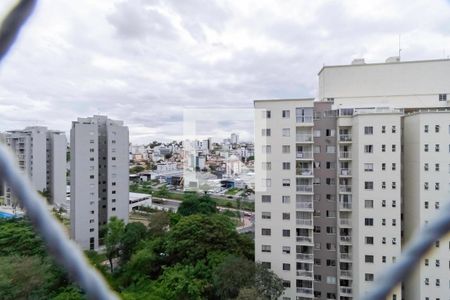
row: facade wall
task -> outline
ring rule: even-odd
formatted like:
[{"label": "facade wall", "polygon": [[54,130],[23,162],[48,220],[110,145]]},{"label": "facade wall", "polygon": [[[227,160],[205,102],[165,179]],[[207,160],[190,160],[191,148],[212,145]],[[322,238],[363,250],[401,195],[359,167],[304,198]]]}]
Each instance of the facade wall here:
[{"label": "facade wall", "polygon": [[56,206],[60,206],[66,202],[66,187],[67,183],[66,178],[66,162],[67,140],[65,135],[63,132],[49,131],[47,134],[47,179],[50,202]]},{"label": "facade wall", "polygon": [[[449,190],[450,178],[450,111],[434,111],[424,111],[405,116],[404,121],[404,175],[405,189],[404,206],[405,228],[405,244],[407,245],[418,231],[439,214],[442,207],[446,205],[450,198]],[[414,273],[405,284],[405,299],[447,299],[450,293],[449,280],[450,276],[448,248],[450,244],[450,235],[441,239],[434,245],[433,250],[423,257]]]}]

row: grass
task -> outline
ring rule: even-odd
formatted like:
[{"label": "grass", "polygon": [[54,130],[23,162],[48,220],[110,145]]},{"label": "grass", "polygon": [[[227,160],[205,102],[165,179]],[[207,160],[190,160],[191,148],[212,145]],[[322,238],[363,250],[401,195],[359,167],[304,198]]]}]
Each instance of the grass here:
[{"label": "grass", "polygon": [[232,188],[228,190],[224,193],[227,195],[235,195],[241,190],[236,188]]}]

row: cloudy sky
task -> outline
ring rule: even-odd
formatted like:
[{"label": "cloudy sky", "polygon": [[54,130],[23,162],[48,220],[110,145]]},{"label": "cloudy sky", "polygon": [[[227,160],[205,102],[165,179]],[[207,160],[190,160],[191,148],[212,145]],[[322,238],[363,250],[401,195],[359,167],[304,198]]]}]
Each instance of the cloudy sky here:
[{"label": "cloudy sky", "polygon": [[[443,0],[376,0],[366,1],[314,0],[136,0],[120,1],[100,0],[42,0],[13,50],[0,67],[0,131],[20,128],[30,125],[44,125],[54,129],[70,130],[71,121],[81,116],[105,114],[112,118],[124,120],[130,128],[131,140],[139,143],[157,139],[180,138],[183,133],[183,111],[195,109],[208,109],[213,114],[226,108],[243,109],[251,116],[252,99],[309,97],[316,95],[316,75],[323,65],[346,64],[354,58],[365,57],[367,62],[379,62],[398,53],[398,35],[401,34],[402,60],[443,58],[450,55],[450,2]],[[245,138],[251,138],[251,121],[228,122],[222,115],[216,126],[209,124],[210,136],[219,137],[235,131]],[[1,0],[0,14],[4,15],[15,1]]]}]

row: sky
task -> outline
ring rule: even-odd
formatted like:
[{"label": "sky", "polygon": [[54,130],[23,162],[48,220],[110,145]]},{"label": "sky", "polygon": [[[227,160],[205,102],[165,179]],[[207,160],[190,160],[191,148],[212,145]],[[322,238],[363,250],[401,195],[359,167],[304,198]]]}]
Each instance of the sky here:
[{"label": "sky", "polygon": [[[0,131],[23,128],[34,124],[69,132],[72,121],[77,118],[100,114],[124,121],[130,130],[130,140],[134,143],[145,143],[155,140],[183,139],[183,116],[191,110],[209,111],[211,115],[220,115],[217,120],[199,121],[202,134],[220,138],[236,132],[244,139],[251,139],[253,132],[252,113],[253,99],[294,98],[315,97],[317,92],[317,74],[323,65],[349,64],[354,58],[365,58],[367,62],[383,62],[387,57],[397,55],[401,36],[402,60],[447,58],[450,54],[450,2],[443,0],[373,0],[369,1],[353,0],[282,0],[130,0],[126,1],[60,0],[41,0],[13,49],[0,66]],[[242,109],[245,120],[230,121],[222,111]],[[0,15],[4,15],[15,1],[1,0]]]}]

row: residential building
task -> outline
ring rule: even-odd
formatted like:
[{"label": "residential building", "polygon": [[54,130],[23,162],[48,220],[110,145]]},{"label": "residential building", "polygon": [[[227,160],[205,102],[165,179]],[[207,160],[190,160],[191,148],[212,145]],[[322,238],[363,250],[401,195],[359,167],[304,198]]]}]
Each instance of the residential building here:
[{"label": "residential building", "polygon": [[[4,135],[5,142],[15,154],[17,158],[19,166],[28,177],[33,187],[37,190],[45,194],[49,203],[58,206],[65,202],[66,194],[66,156],[67,142],[65,134],[62,132],[49,130],[45,127],[37,126],[32,127],[28,127],[23,130],[8,131]],[[4,187],[6,204],[14,206],[17,202],[14,196],[10,191],[9,187]]]},{"label": "residential building", "polygon": [[[450,74],[450,60],[403,62],[396,60],[378,64],[366,64],[359,60],[350,65],[340,66],[326,66],[319,72],[319,99],[305,99],[255,100],[255,154],[256,212],[255,245],[256,260],[269,267],[284,280],[286,290],[280,299],[359,299],[367,292],[386,267],[395,263],[407,243],[418,230],[434,217],[445,197],[449,198],[450,168],[449,154],[450,148],[450,89],[446,80]],[[439,264],[444,261],[448,263],[448,239],[443,239],[437,244],[442,246],[422,260],[420,269],[404,283],[404,296],[399,284],[387,299],[446,299],[450,291],[448,286],[449,270]]]},{"label": "residential building", "polygon": [[72,123],[71,136],[71,201],[70,205],[71,229],[71,237],[84,249],[97,249],[101,243],[100,228],[106,224],[110,218],[114,216],[128,223],[129,187],[129,169],[128,156],[129,136],[128,127],[124,126],[123,122],[109,119],[105,116],[94,116],[86,118],[80,118]]}]

